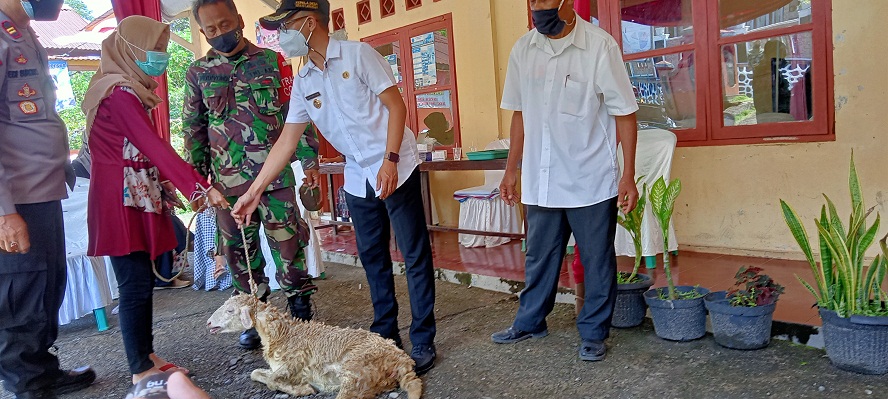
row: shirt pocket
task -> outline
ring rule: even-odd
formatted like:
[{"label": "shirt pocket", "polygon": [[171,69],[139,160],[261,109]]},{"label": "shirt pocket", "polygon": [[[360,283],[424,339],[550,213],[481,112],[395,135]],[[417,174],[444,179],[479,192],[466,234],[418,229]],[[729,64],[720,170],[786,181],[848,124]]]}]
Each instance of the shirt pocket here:
[{"label": "shirt pocket", "polygon": [[43,86],[40,86],[36,80],[20,79],[14,79],[7,82],[7,103],[9,108],[10,118],[12,122],[19,122],[43,120],[47,119],[47,113],[43,90]]},{"label": "shirt pocket", "polygon": [[574,79],[569,76],[565,76],[564,89],[560,101],[559,112],[565,114],[582,118],[588,113],[589,107],[589,98],[588,82]]},{"label": "shirt pocket", "polygon": [[202,89],[203,99],[205,105],[212,116],[219,118],[227,113],[230,99],[230,86],[226,85],[224,86],[214,86],[210,85]]},{"label": "shirt pocket", "polygon": [[260,76],[260,77],[249,83],[252,98],[259,112],[264,115],[275,115],[279,113],[282,107],[279,95],[279,89],[281,85],[280,79],[271,75]]}]

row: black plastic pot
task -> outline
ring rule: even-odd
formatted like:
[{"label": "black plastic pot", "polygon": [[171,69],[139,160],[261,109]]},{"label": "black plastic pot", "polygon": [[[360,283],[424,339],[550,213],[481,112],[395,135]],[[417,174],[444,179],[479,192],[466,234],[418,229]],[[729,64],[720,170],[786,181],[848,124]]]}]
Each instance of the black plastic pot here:
[{"label": "black plastic pot", "polygon": [[709,313],[712,330],[715,341],[722,346],[733,349],[748,350],[764,348],[770,343],[772,318],[777,303],[753,307],[737,306],[732,306],[724,291],[718,291],[705,295],[704,304]]},{"label": "black plastic pot", "polygon": [[823,324],[824,343],[827,354],[833,364],[841,369],[858,373],[879,375],[888,373],[888,320],[883,317],[872,317],[855,315],[850,318],[843,318],[833,311],[821,308],[819,311]]},{"label": "black plastic pot", "polygon": [[[702,297],[694,299],[665,300],[659,299],[658,288],[644,292],[645,303],[650,307],[656,335],[661,338],[674,341],[689,341],[703,337],[706,332],[706,311]],[[695,291],[703,295],[708,294],[710,290],[689,286],[676,286],[676,290],[683,293]],[[664,286],[661,290],[668,290]]]},{"label": "black plastic pot", "polygon": [[636,274],[642,280],[636,283],[624,284],[618,284],[616,301],[611,326],[618,328],[628,328],[640,325],[643,321],[646,314],[647,307],[643,295],[654,283],[650,276],[643,274]]}]

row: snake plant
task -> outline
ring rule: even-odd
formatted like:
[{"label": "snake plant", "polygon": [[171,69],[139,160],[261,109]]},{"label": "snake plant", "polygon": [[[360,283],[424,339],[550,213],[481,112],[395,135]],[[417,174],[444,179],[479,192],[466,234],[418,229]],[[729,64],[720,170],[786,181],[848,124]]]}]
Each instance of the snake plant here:
[{"label": "snake plant", "polygon": [[681,184],[680,180],[676,178],[667,184],[663,176],[660,176],[654,183],[651,189],[648,200],[650,201],[654,215],[658,222],[663,235],[663,249],[664,269],[668,283],[668,298],[671,300],[680,299],[675,290],[670,267],[670,258],[668,250],[669,246],[669,227],[674,208],[675,201],[681,191]]},{"label": "snake plant", "polygon": [[831,199],[824,194],[826,204],[822,206],[820,216],[814,220],[818,235],[819,247],[819,262],[815,259],[808,235],[794,209],[781,198],[781,206],[786,223],[810,265],[814,278],[813,285],[797,276],[798,280],[816,297],[818,306],[834,311],[841,317],[849,317],[854,314],[867,315],[888,315],[884,306],[888,296],[882,288],[888,269],[888,247],[885,243],[888,236],[880,241],[882,252],[865,268],[865,253],[873,243],[880,225],[880,215],[876,213],[875,220],[871,225],[867,226],[867,218],[873,213],[874,208],[866,209],[864,203],[852,153],[849,182],[852,212],[848,226],[843,224]]},{"label": "snake plant", "polygon": [[[617,221],[619,225],[626,229],[633,242],[635,253],[635,261],[633,271],[628,277],[623,277],[623,273],[618,273],[618,283],[631,283],[635,282],[638,270],[643,256],[642,241],[642,223],[644,216],[646,203],[647,185],[644,183],[636,207],[627,214],[622,212],[622,209],[618,214]],[[643,177],[636,179],[636,186]]]}]

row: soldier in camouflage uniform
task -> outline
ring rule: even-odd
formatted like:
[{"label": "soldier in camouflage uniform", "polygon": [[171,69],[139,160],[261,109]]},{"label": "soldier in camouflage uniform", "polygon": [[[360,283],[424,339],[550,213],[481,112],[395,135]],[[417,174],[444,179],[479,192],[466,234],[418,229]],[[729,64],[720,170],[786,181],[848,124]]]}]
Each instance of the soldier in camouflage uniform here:
[{"label": "soldier in camouflage uniform", "polygon": [[[239,196],[245,193],[260,171],[273,145],[280,136],[293,79],[292,70],[283,57],[271,50],[257,47],[243,37],[243,21],[232,0],[196,0],[193,9],[195,18],[213,49],[192,64],[186,75],[186,90],[183,117],[186,159],[234,204]],[[295,190],[296,182],[292,169],[286,168],[266,189],[251,223],[244,225],[247,242],[244,246],[239,227],[228,210],[217,210],[217,222],[222,238],[222,247],[232,274],[235,288],[241,292],[250,292],[248,269],[244,248],[248,249],[252,274],[260,288],[256,295],[264,299],[269,295],[268,278],[263,273],[265,262],[259,249],[259,220],[264,226],[277,268],[276,278],[287,295],[291,315],[307,321],[312,315],[309,297],[317,289],[307,272],[303,248],[308,242],[309,226],[299,217]],[[313,127],[308,127],[296,155],[300,158],[304,169],[317,169],[317,137]],[[259,335],[252,329],[241,334],[240,345],[248,349],[259,348]]]}]

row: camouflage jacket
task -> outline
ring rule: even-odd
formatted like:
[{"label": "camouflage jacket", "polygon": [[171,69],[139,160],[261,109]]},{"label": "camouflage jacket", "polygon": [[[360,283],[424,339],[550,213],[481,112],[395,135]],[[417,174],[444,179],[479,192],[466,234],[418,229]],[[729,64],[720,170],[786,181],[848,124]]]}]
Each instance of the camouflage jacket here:
[{"label": "camouflage jacket", "polygon": [[[273,145],[280,136],[285,118],[293,81],[292,70],[283,57],[271,50],[260,48],[248,42],[244,51],[230,59],[210,50],[206,56],[195,61],[187,72],[183,116],[184,135],[186,159],[203,175],[208,177],[226,196],[242,195],[259,173]],[[318,141],[314,127],[308,126],[295,155],[302,160],[304,169],[317,168]],[[286,168],[265,190],[273,190],[297,185],[291,168]]]}]

